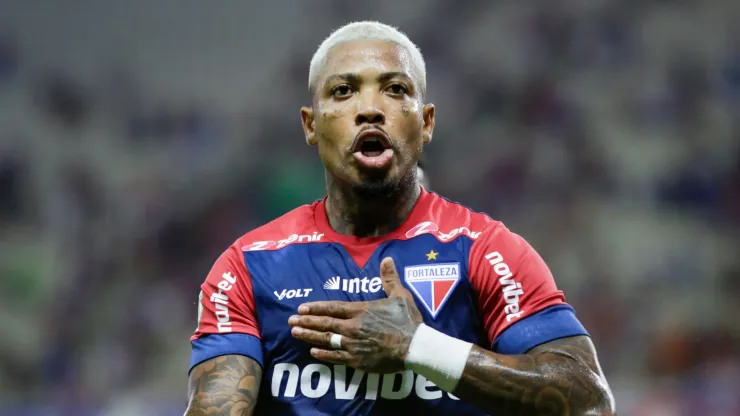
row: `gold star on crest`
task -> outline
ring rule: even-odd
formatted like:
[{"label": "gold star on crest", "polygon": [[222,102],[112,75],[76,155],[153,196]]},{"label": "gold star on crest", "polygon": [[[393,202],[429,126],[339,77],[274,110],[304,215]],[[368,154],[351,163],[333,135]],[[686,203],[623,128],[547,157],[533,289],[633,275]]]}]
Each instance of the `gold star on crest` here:
[{"label": "gold star on crest", "polygon": [[427,256],[427,260],[429,261],[431,260],[435,260],[438,258],[436,258],[439,253],[438,253],[433,250],[432,249],[429,253],[425,254]]}]

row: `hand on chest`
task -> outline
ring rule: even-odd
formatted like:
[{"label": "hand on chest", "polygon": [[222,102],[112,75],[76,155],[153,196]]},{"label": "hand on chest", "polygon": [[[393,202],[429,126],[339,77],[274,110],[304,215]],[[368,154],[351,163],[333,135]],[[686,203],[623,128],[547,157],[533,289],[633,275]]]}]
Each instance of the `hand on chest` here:
[{"label": "hand on chest", "polygon": [[281,250],[248,253],[245,258],[251,279],[261,339],[268,357],[277,362],[314,362],[309,353],[310,346],[292,337],[288,319],[297,313],[298,307],[305,303],[323,301],[366,302],[387,298],[380,275],[380,264],[385,257],[393,258],[402,285],[411,293],[424,322],[452,336],[478,343],[479,322],[474,294],[467,276],[467,260],[469,246],[459,241],[442,243],[432,236],[420,236],[412,240],[386,242],[375,247],[365,257],[365,261],[361,266],[345,247],[335,243],[306,244],[287,247]]}]

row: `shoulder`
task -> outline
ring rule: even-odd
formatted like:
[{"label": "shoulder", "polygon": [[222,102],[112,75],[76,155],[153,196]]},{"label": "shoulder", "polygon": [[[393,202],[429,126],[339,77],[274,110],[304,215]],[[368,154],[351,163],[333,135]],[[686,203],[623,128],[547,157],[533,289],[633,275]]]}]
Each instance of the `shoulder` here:
[{"label": "shoulder", "polygon": [[476,211],[458,202],[454,201],[432,192],[427,193],[428,206],[425,220],[416,225],[407,232],[407,237],[410,238],[416,235],[427,233],[435,233],[440,240],[448,241],[460,236],[466,236],[474,240],[478,239],[484,231],[501,226],[501,222],[495,220],[485,213]]},{"label": "shoulder", "polygon": [[247,252],[252,251],[273,250],[282,248],[289,244],[321,241],[324,235],[317,231],[314,218],[317,202],[310,204],[303,205],[267,223],[248,232],[235,241],[233,246],[241,251]]}]

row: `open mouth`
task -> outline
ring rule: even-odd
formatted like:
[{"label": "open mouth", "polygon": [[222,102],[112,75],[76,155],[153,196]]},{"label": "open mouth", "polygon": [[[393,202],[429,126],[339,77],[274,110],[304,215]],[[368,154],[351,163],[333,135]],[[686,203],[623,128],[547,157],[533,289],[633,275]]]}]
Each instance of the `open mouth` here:
[{"label": "open mouth", "polygon": [[394,153],[387,136],[382,130],[376,129],[368,129],[363,131],[356,137],[355,142],[352,148],[353,155],[359,164],[367,168],[378,169],[388,167],[392,161]]},{"label": "open mouth", "polygon": [[379,139],[375,137],[369,137],[361,142],[359,147],[359,151],[365,156],[370,157],[374,157],[379,156],[387,149],[383,142]]}]

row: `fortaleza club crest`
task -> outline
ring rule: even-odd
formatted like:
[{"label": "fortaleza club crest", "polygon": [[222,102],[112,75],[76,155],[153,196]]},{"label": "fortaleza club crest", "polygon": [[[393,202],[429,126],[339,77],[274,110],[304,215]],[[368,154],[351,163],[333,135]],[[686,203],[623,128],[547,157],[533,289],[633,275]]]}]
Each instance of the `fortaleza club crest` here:
[{"label": "fortaleza club crest", "polygon": [[437,263],[435,264],[408,266],[404,268],[404,279],[415,295],[424,305],[434,319],[449,298],[460,279],[460,263]]}]

